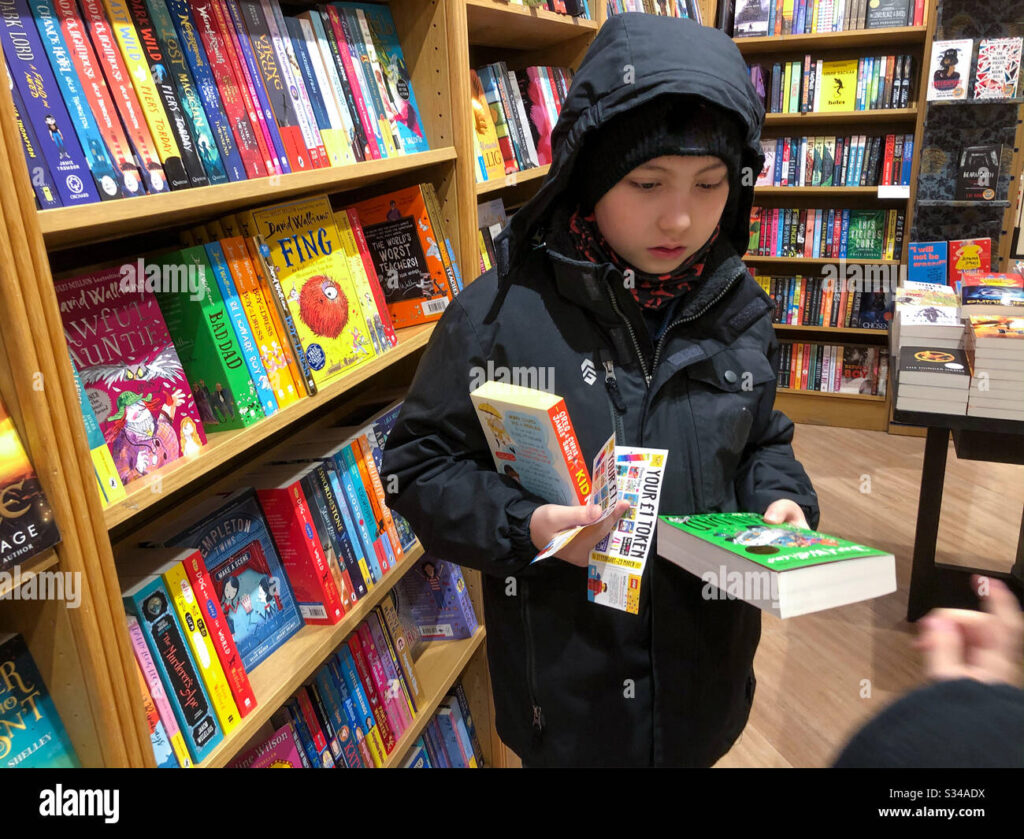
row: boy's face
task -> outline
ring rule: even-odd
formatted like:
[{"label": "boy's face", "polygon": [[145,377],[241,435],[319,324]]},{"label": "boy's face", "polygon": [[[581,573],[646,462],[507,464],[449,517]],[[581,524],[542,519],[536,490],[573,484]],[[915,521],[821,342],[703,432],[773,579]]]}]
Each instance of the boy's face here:
[{"label": "boy's face", "polygon": [[670,273],[707,241],[717,226],[729,195],[729,182],[726,164],[716,157],[671,155],[654,158],[631,171],[595,204],[595,219],[600,230],[609,244],[621,257],[641,271],[656,274]]}]

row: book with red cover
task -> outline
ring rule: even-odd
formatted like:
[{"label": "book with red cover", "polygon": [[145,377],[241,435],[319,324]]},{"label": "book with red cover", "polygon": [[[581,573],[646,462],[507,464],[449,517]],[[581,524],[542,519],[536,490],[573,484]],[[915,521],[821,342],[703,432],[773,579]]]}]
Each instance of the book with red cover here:
[{"label": "book with red cover", "polygon": [[323,552],[300,481],[309,467],[296,470],[294,466],[265,468],[250,477],[292,588],[302,616],[307,624],[334,625],[344,618],[345,608],[334,579],[332,570]]},{"label": "book with red cover", "polygon": [[236,645],[226,621],[217,591],[212,582],[201,553],[197,549],[182,562],[197,601],[206,620],[208,630],[241,717],[245,716],[256,707],[257,702]]},{"label": "book with red cover", "polygon": [[304,768],[299,754],[300,750],[292,725],[284,725],[277,729],[272,736],[230,763],[228,768],[243,769],[259,769]]},{"label": "book with red cover", "polygon": [[396,741],[408,726],[398,706],[398,700],[402,693],[397,681],[392,685],[386,675],[380,654],[388,655],[387,651],[378,649],[368,624],[364,621],[357,629],[355,635],[358,639],[368,666],[369,673]]},{"label": "book with red cover", "polygon": [[388,721],[387,715],[371,675],[368,663],[363,653],[362,646],[356,634],[349,636],[347,644],[356,668],[357,674],[373,714],[376,726],[384,746],[385,753],[390,754],[396,746],[397,739]]},{"label": "book with red cover", "polygon": [[948,244],[948,284],[956,289],[957,283],[966,279],[965,272],[974,272],[986,274],[991,270],[991,237],[960,240],[950,240]]}]

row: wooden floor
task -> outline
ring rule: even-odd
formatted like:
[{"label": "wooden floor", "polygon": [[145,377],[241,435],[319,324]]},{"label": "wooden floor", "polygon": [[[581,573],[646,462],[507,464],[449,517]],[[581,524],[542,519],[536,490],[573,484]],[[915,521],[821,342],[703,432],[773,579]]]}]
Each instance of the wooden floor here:
[{"label": "wooden floor", "polygon": [[[881,599],[784,621],[765,614],[761,642],[754,662],[758,685],[750,721],[737,744],[716,766],[723,767],[819,767],[829,765],[844,743],[865,721],[908,690],[922,682],[919,656],[910,646],[916,630],[904,620],[925,439],[875,432],[799,425],[793,447],[814,482],[822,510],[820,529],[892,551],[897,559],[897,592]],[[938,561],[1009,571],[1013,563],[1024,505],[1024,466],[958,461],[950,444],[938,545]]]}]

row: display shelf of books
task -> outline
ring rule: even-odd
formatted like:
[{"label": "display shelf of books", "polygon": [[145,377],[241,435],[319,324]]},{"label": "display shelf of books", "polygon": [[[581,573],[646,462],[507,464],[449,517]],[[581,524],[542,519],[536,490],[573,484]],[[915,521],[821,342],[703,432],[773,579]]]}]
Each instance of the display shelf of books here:
[{"label": "display shelf of books", "polygon": [[820,333],[827,333],[862,336],[863,337],[885,337],[885,330],[854,327],[840,327],[803,325],[776,323],[772,325],[778,331],[800,331]]},{"label": "display shelf of books", "polygon": [[917,106],[912,107],[874,111],[850,111],[794,113],[768,113],[765,117],[765,127],[770,128],[787,126],[841,124],[913,122],[917,118],[918,110]]},{"label": "display shelf of books", "polygon": [[489,195],[536,180],[538,185],[547,175],[550,168],[550,163],[545,165],[522,171],[511,173],[503,180],[499,179],[492,181],[480,182],[476,183],[477,196]]},{"label": "display shelf of books", "polygon": [[757,190],[757,196],[788,197],[808,197],[829,196],[874,198],[878,197],[878,186],[759,186]]},{"label": "display shelf of books", "polygon": [[317,193],[330,193],[362,187],[384,178],[454,161],[457,155],[454,147],[450,146],[401,156],[173,192],[75,207],[66,207],[39,211],[39,224],[48,248],[56,249],[88,244],[101,240],[192,221],[199,215],[212,217],[243,207]]},{"label": "display shelf of books", "polygon": [[430,720],[431,715],[484,643],[487,630],[482,626],[469,638],[455,641],[433,642],[428,644],[416,662],[417,670],[423,673],[422,679],[425,698],[424,707],[415,717],[411,726],[402,735],[385,763],[386,768],[398,766]]},{"label": "display shelf of books", "polygon": [[779,388],[778,393],[785,395],[794,395],[805,396],[815,398],[829,398],[848,399],[871,402],[885,402],[887,397],[877,395],[849,393],[833,393],[809,390],[800,390],[788,388]]},{"label": "display shelf of books", "polygon": [[342,622],[333,626],[318,626],[306,625],[249,674],[257,705],[241,722],[210,754],[201,765],[206,768],[224,767],[231,762],[256,731],[269,720],[271,716],[321,665],[331,652],[341,644],[383,599],[401,577],[423,554],[422,546],[417,546],[347,614]]},{"label": "display shelf of books", "polygon": [[866,30],[862,29],[837,32],[824,32],[794,35],[738,38],[736,42],[743,55],[752,55],[777,52],[781,49],[792,50],[831,48],[870,48],[923,43],[927,36],[927,26],[921,25],[882,28]]},{"label": "display shelf of books", "polygon": [[[539,49],[584,35],[592,35],[599,27],[599,21],[552,12],[543,7],[533,7],[504,0],[464,0],[466,6],[467,24],[470,43],[485,46],[521,49],[526,48]],[[601,3],[595,1],[590,4],[594,14]]]},{"label": "display shelf of books", "polygon": [[[331,194],[335,217],[352,201],[370,201],[377,193],[427,182],[434,194],[423,192],[424,212],[449,228],[451,255],[468,269],[475,263],[459,258],[467,246],[459,228],[466,215],[475,216],[475,192],[458,188],[460,164],[473,165],[471,136],[457,133],[453,102],[466,102],[465,87],[453,87],[453,43],[468,45],[464,0],[392,0],[383,4],[391,9],[394,41],[372,39],[383,64],[375,106],[384,109],[385,91],[414,89],[421,109],[394,107],[393,140],[406,128],[426,140],[430,150],[344,163],[343,156],[320,168],[260,175],[253,169],[237,180],[155,194],[39,210],[41,146],[28,146],[28,134],[47,128],[20,121],[11,87],[0,93],[0,194],[5,208],[0,233],[0,291],[6,303],[0,312],[0,386],[19,427],[61,530],[61,542],[44,558],[24,563],[23,574],[59,569],[82,575],[81,609],[51,600],[4,604],[2,627],[22,634],[48,686],[79,760],[84,766],[153,766],[153,744],[125,614],[114,544],[138,542],[147,527],[186,512],[198,496],[210,495],[286,435],[299,434],[331,413],[349,393],[410,381],[416,355],[429,338],[433,323],[405,327],[395,320],[398,346],[250,426],[216,434],[188,460],[161,468],[104,509],[89,425],[72,365],[51,265],[83,271],[99,259],[134,260],[143,235],[163,244],[209,231],[219,245],[230,213],[318,194]],[[285,31],[300,58],[302,78],[310,91],[334,89],[334,106],[354,108],[346,123],[353,132],[356,88],[334,85],[328,68],[333,49],[335,74],[345,66],[339,51],[324,40],[326,14],[314,24],[303,3]],[[298,104],[291,118],[272,110],[249,109],[251,134],[228,137],[270,151],[279,129],[290,128],[288,144],[302,140],[297,113],[306,107],[304,128],[324,130],[323,160],[328,162],[327,133],[345,121],[321,99]],[[234,27],[229,62],[236,79],[247,79],[249,102],[255,102],[270,69],[255,62],[242,34],[246,7],[273,13],[276,2],[217,1],[218,26]],[[303,628],[289,650],[266,667],[291,666],[285,681],[292,686],[319,665],[318,657],[344,629]],[[429,684],[451,683],[467,660],[479,678],[484,634],[482,626],[470,644],[454,643],[448,656],[431,647],[424,669],[436,661],[443,672],[422,674]],[[253,671],[261,705],[252,713],[269,714],[280,692],[280,674]],[[545,31],[593,32],[597,26],[541,14],[511,12],[508,18],[544,18]],[[367,611],[412,562],[414,553],[349,614],[352,622]],[[238,98],[221,110],[203,106],[210,124],[246,114]],[[152,165],[149,173],[134,171],[152,187],[160,187],[151,172],[168,161],[138,153]],[[471,701],[486,710],[489,687],[485,672]],[[487,712],[477,718],[488,743],[497,740]],[[89,1],[90,13],[101,17],[121,5]],[[363,26],[363,11],[348,10],[345,25]],[[240,252],[254,264],[271,256],[258,249]],[[230,95],[219,78],[212,91],[225,97],[245,94],[241,86]],[[158,131],[136,112],[136,132]],[[82,140],[67,126],[63,138],[69,147]],[[131,2],[133,16],[157,5]],[[466,572],[466,587],[479,592],[474,572]],[[335,38],[339,45],[359,30],[346,28]],[[555,43],[567,36],[538,35],[539,43]],[[454,264],[447,260],[444,271],[455,288]],[[92,152],[113,140],[103,132]],[[228,739],[233,748],[244,740],[239,734]],[[362,263],[367,267],[370,250],[363,245]],[[304,16],[314,35],[296,21]],[[361,46],[369,51],[370,27]],[[216,760],[227,762],[226,745]],[[93,246],[103,240],[100,258]]]},{"label": "display shelf of books", "polygon": [[197,482],[285,429],[300,423],[307,417],[335,402],[345,394],[384,371],[397,362],[414,354],[427,345],[434,323],[397,330],[399,341],[396,347],[385,355],[368,362],[317,393],[281,410],[255,425],[236,430],[210,433],[206,444],[200,453],[190,458],[182,458],[155,472],[149,477],[132,482],[124,498],[108,507],[103,514],[108,530],[117,527],[154,506],[163,504],[170,495]]}]

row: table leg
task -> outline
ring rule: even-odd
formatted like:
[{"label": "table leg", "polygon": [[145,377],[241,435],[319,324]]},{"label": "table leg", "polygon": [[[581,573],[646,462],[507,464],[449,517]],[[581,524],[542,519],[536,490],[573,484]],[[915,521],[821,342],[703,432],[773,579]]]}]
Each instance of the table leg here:
[{"label": "table leg", "polygon": [[949,437],[949,430],[945,428],[929,427],[927,433],[916,527],[907,616],[907,621],[915,621],[930,609],[933,604],[936,574],[935,559]]}]

